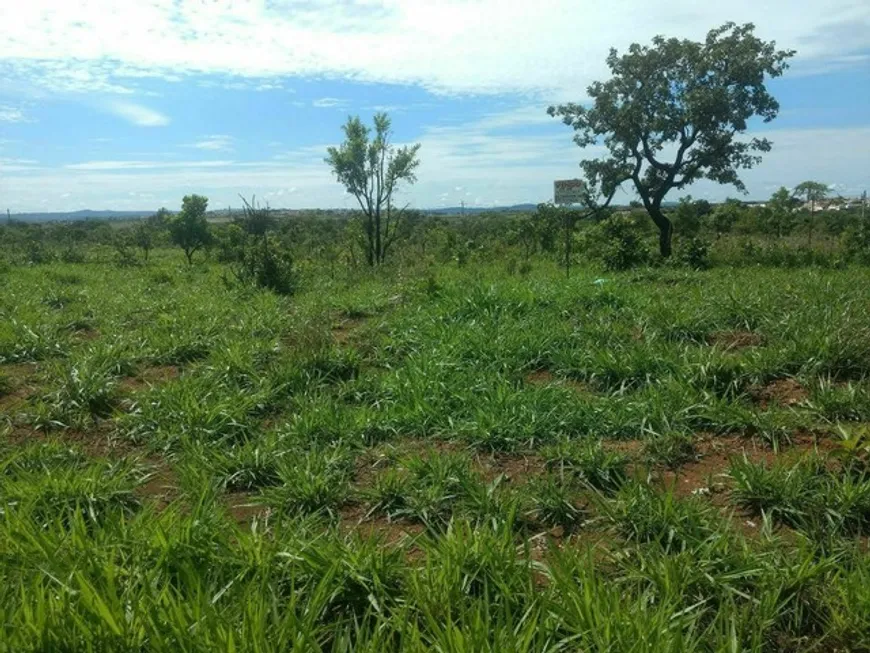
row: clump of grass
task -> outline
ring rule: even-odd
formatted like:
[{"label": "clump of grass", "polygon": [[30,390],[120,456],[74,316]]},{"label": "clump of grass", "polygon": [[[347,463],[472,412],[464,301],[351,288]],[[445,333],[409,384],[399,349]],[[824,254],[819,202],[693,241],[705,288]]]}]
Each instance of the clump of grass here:
[{"label": "clump of grass", "polygon": [[805,532],[813,536],[826,538],[831,534],[853,535],[867,533],[870,528],[870,474],[856,470],[840,470],[829,468],[824,458],[812,453],[793,463],[777,461],[771,465],[752,462],[745,458],[734,459],[731,463],[729,472],[735,484],[733,495],[736,502],[756,512],[768,515],[775,521]]},{"label": "clump of grass", "polygon": [[285,452],[279,450],[274,442],[267,440],[252,440],[238,444],[232,444],[227,447],[218,447],[200,444],[190,444],[185,451],[185,457],[199,465],[206,464],[212,469],[221,487],[231,491],[246,491],[278,485],[281,481],[281,460]]},{"label": "clump of grass", "polygon": [[671,431],[664,434],[651,434],[646,437],[643,447],[643,455],[648,463],[666,466],[671,469],[676,469],[683,465],[696,459],[697,455],[693,436],[688,433]]},{"label": "clump of grass", "polygon": [[578,492],[576,486],[562,476],[549,474],[532,482],[524,488],[528,505],[528,514],[532,520],[547,527],[561,527],[567,532],[577,529],[588,513],[578,499]]},{"label": "clump of grass", "polygon": [[627,457],[615,451],[608,451],[600,440],[592,441],[584,439],[578,440],[565,439],[555,444],[542,448],[541,452],[549,469],[570,477],[597,490],[605,492],[616,492],[627,481]]},{"label": "clump of grass", "polygon": [[445,527],[454,511],[459,507],[464,494],[464,489],[475,483],[477,479],[472,475],[470,458],[465,454],[448,452],[450,453],[435,453],[425,456],[412,456],[404,462],[411,477],[410,491],[406,499],[407,506],[403,515],[421,522],[429,527],[437,530]]},{"label": "clump of grass", "polygon": [[388,469],[375,476],[371,487],[362,493],[370,505],[369,514],[380,513],[392,518],[402,515],[407,508],[407,499],[411,491],[410,477],[404,470]]},{"label": "clump of grass", "polygon": [[[13,467],[15,473],[5,475],[0,482],[6,507],[20,516],[25,516],[43,527],[56,522],[67,526],[78,517],[92,524],[105,523],[119,516],[132,514],[140,504],[132,490],[146,478],[143,470],[134,462],[95,462],[83,466],[74,455],[60,454],[67,459],[58,465],[56,450],[54,460],[45,457],[47,452],[34,452],[32,457]],[[45,464],[51,464],[52,473],[46,473]]]},{"label": "clump of grass", "polygon": [[452,519],[460,516],[474,523],[502,524],[513,519],[518,507],[517,498],[507,491],[503,475],[486,484],[472,469],[470,458],[462,453],[441,453],[433,452],[427,455],[412,456],[400,461],[399,467],[386,470],[376,476],[371,487],[362,493],[370,506],[370,513],[381,513],[392,519],[409,519],[423,524],[435,532],[445,529]]},{"label": "clump of grass", "polygon": [[699,499],[692,498],[682,499],[675,496],[671,490],[660,492],[645,484],[636,482],[625,485],[614,499],[598,500],[597,507],[615,527],[620,534],[628,540],[644,543],[655,542],[667,551],[685,550],[709,538],[720,526],[713,508]]},{"label": "clump of grass", "polygon": [[0,464],[0,476],[12,477],[29,474],[50,474],[59,469],[75,470],[80,469],[86,465],[88,460],[87,456],[79,449],[59,442],[40,442],[25,446],[10,448]]},{"label": "clump of grass", "polygon": [[533,594],[533,576],[529,573],[532,563],[528,550],[517,547],[511,523],[492,528],[458,520],[449,524],[443,533],[423,539],[420,543],[426,555],[422,568],[409,579],[409,598],[429,616],[437,620],[450,619],[463,619],[463,607],[469,606],[469,601],[483,600],[489,607],[507,611],[519,617],[522,613],[526,598]]},{"label": "clump of grass", "polygon": [[867,382],[859,383],[850,382],[839,384],[835,383],[829,378],[821,378],[812,390],[810,405],[816,412],[825,418],[833,421],[838,420],[861,421],[870,420],[870,386]]},{"label": "clump of grass", "polygon": [[349,451],[337,448],[320,448],[307,451],[289,452],[283,456],[278,472],[281,484],[264,490],[263,499],[265,503],[283,512],[291,514],[323,514],[334,518],[349,495],[352,466]]},{"label": "clump of grass", "polygon": [[57,365],[52,376],[55,382],[55,388],[36,401],[34,421],[38,427],[84,427],[101,418],[105,418],[112,414],[118,398],[117,366],[98,357],[64,361]]}]

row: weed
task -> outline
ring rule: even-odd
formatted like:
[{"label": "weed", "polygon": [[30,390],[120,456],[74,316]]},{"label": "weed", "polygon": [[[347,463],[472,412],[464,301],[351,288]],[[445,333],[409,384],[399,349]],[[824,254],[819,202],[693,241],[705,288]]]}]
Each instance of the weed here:
[{"label": "weed", "polygon": [[617,492],[627,480],[626,466],[628,461],[625,456],[617,452],[606,450],[601,441],[567,440],[542,448],[542,453],[549,469],[556,471],[561,475],[567,475],[597,490],[608,492]]},{"label": "weed", "polygon": [[643,454],[648,463],[662,465],[671,469],[675,469],[690,461],[695,460],[697,456],[693,437],[689,433],[677,432],[668,432],[664,434],[651,434],[646,437],[643,448]]}]

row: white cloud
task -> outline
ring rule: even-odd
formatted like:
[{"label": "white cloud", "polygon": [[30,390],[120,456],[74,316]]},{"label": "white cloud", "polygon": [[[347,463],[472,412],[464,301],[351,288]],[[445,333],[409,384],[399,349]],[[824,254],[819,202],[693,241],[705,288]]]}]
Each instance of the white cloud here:
[{"label": "white cloud", "polygon": [[216,151],[232,151],[232,147],[233,137],[226,135],[211,135],[205,137],[201,140],[188,146],[198,149]]},{"label": "white cloud", "polygon": [[112,113],[137,126],[147,127],[166,126],[170,121],[168,117],[154,110],[139,104],[127,101],[111,101],[105,105],[105,108]]},{"label": "white cloud", "polygon": [[313,101],[312,106],[319,108],[333,108],[345,106],[347,103],[347,101],[341,99],[329,97],[325,97]]},{"label": "white cloud", "polygon": [[555,100],[575,96],[604,70],[604,59],[610,46],[625,48],[631,41],[647,41],[657,33],[700,39],[709,28],[729,20],[757,23],[759,35],[799,51],[798,68],[862,65],[870,42],[870,3],[853,0],[733,0],[727,3],[702,3],[695,0],[673,0],[665,5],[639,0],[605,3],[588,0],[540,0],[534,3],[511,0],[441,0],[437,2],[353,0],[321,2],[306,0],[187,1],[153,0],[126,3],[120,12],[116,0],[29,0],[25,3],[5,2],[0,9],[0,23],[4,24],[3,58],[16,73],[53,89],[128,92],[127,80],[150,76],[172,79],[187,73],[209,73],[258,79],[261,86],[285,75],[343,77],[357,80],[415,84],[443,93],[541,92]]},{"label": "white cloud", "polygon": [[6,105],[0,105],[0,122],[9,122],[13,123],[18,122],[28,122],[30,121],[21,109]]},{"label": "white cloud", "polygon": [[0,171],[5,173],[12,172],[19,172],[35,170],[39,169],[38,162],[32,159],[10,158],[0,157]]},{"label": "white cloud", "polygon": [[233,165],[233,161],[218,160],[196,161],[138,161],[134,160],[130,161],[98,160],[65,165],[64,168],[70,170],[101,171],[171,169],[185,168],[222,167]]}]

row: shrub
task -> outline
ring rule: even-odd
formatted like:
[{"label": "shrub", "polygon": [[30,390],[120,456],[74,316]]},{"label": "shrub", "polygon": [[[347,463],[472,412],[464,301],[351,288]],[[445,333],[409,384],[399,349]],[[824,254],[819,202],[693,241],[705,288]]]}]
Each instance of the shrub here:
[{"label": "shrub", "polygon": [[86,261],[85,251],[69,246],[62,251],[60,255],[60,260],[65,263],[80,264]]},{"label": "shrub", "polygon": [[679,262],[688,267],[698,270],[706,269],[710,267],[709,251],[710,247],[709,243],[698,237],[693,237],[684,244],[678,251],[678,258]]},{"label": "shrub", "polygon": [[295,292],[298,280],[291,252],[279,240],[268,233],[274,224],[268,207],[259,207],[253,199],[250,203],[243,199],[244,203],[244,213],[242,218],[229,227],[221,241],[219,255],[220,260],[229,263],[234,276],[241,283],[269,289],[278,294],[289,295]]},{"label": "shrub", "polygon": [[231,268],[234,276],[241,283],[268,289],[278,294],[285,295],[292,295],[298,287],[298,277],[294,265],[292,254],[275,239],[271,237],[265,237],[259,242],[253,242],[249,238],[235,250]]},{"label": "shrub", "polygon": [[841,242],[848,258],[857,262],[865,264],[870,264],[870,221],[864,221],[859,226],[848,229],[844,232],[841,238]]},{"label": "shrub", "polygon": [[587,234],[587,251],[602,262],[605,268],[612,271],[624,270],[643,265],[650,261],[650,249],[635,219],[627,215],[614,215],[604,220],[590,230]]}]

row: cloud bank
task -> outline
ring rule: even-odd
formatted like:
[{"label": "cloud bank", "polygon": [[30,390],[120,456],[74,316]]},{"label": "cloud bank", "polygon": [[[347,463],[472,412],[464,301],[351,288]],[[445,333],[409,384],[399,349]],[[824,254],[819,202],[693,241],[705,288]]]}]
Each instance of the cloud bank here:
[{"label": "cloud bank", "polygon": [[555,99],[576,95],[603,70],[603,61],[610,45],[623,48],[633,41],[645,42],[658,33],[699,39],[711,27],[733,19],[756,22],[760,36],[799,51],[796,67],[816,71],[832,67],[867,65],[870,46],[870,3],[857,0],[734,0],[724,3],[671,0],[666,7],[640,0],[605,3],[592,0],[543,0],[528,2],[497,0],[382,1],[366,0],[140,0],[126,3],[120,12],[116,0],[31,0],[0,6],[0,21],[4,26],[3,56],[7,75],[53,89],[127,93],[138,78],[153,76],[176,80],[184,73],[219,73],[242,77],[321,76],[390,83],[417,84],[437,93],[547,93]]}]

